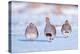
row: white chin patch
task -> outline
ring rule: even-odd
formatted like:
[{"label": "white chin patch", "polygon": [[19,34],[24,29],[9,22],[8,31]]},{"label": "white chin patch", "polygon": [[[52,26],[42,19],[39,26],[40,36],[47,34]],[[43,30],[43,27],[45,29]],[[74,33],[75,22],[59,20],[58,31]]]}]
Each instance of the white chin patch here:
[{"label": "white chin patch", "polygon": [[63,33],[65,37],[68,37],[70,35],[70,31],[69,33],[64,33],[66,32]]},{"label": "white chin patch", "polygon": [[35,40],[37,36],[37,34],[31,33],[30,34],[26,34],[26,38],[30,40]]}]

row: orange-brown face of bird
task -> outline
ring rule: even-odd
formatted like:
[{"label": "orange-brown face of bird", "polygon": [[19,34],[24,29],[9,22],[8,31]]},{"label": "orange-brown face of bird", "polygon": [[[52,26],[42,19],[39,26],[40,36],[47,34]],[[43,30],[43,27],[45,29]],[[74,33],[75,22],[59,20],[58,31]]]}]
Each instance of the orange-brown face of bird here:
[{"label": "orange-brown face of bird", "polygon": [[67,20],[66,19],[65,24],[69,24],[69,21]]},{"label": "orange-brown face of bird", "polygon": [[30,28],[33,28],[34,24],[32,23],[29,24]]}]

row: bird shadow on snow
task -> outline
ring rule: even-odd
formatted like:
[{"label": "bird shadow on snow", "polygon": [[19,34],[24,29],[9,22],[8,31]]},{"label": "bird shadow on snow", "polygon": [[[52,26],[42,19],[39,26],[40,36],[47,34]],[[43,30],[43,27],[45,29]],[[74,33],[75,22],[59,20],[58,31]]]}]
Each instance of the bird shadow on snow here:
[{"label": "bird shadow on snow", "polygon": [[62,36],[57,36],[54,38],[65,38]]},{"label": "bird shadow on snow", "polygon": [[47,40],[27,40],[19,39],[19,41],[31,42],[50,42]]},{"label": "bird shadow on snow", "polygon": [[[22,39],[18,39],[18,41],[27,42],[50,42],[47,40],[32,40]],[[65,38],[64,36],[57,36],[54,38]],[[66,39],[67,38],[69,37],[66,37]]]}]

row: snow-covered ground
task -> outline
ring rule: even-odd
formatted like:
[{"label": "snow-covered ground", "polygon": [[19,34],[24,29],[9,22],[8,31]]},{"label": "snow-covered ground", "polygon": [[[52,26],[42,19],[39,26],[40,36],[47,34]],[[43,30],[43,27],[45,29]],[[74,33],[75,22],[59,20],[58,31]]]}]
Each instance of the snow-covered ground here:
[{"label": "snow-covered ground", "polygon": [[[78,31],[77,27],[78,27],[77,23],[78,17],[77,19],[77,14],[78,8],[73,6],[71,6],[67,8],[62,9],[62,15],[61,13],[59,17],[56,16],[59,16],[54,13],[55,9],[55,5],[50,4],[46,5],[48,4],[37,4],[41,7],[36,6],[36,8],[32,7],[29,7],[29,4],[31,3],[12,3],[12,14],[11,18],[12,16],[11,20],[12,19],[11,21],[12,25],[11,24],[12,28],[11,27],[12,32],[11,34],[12,34],[11,38],[12,36],[12,52],[25,52],[36,51],[40,51],[55,50],[60,50],[73,49],[77,49],[78,41],[77,42],[78,36]],[[45,18],[47,15],[51,18],[50,19],[51,24],[58,25],[62,25],[65,21],[67,18],[70,22],[72,27],[72,31],[70,36],[68,38],[64,38],[62,33],[61,32],[61,27],[56,27],[56,31],[57,31],[56,37],[52,42],[48,42],[46,36],[44,34],[45,22]],[[25,33],[25,30],[27,26],[30,22],[32,22],[37,26],[39,34],[39,37],[34,41],[30,41],[26,40],[24,33]]]}]

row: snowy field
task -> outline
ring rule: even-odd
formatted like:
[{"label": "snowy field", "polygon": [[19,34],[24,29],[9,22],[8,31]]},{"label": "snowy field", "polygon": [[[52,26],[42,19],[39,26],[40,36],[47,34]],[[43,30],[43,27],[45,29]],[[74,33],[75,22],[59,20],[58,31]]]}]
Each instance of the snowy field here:
[{"label": "snowy field", "polygon": [[[68,50],[77,49],[78,47],[78,36],[77,32],[78,34],[78,30],[77,26],[78,28],[77,19],[78,21],[77,17],[77,14],[78,8],[74,6],[70,5],[69,8],[67,5],[67,8],[64,8],[63,6],[62,13],[59,15],[55,14],[55,6],[57,5],[53,4],[39,4],[35,5],[35,3],[31,4],[32,3],[19,3],[13,2],[11,6],[12,8],[11,22],[12,24],[11,23],[12,28],[11,26],[11,31],[12,37],[11,35],[12,41],[12,52],[15,53],[29,52],[42,51],[46,51],[61,50]],[[50,20],[51,24],[58,25],[62,25],[65,21],[67,19],[69,20],[72,27],[72,31],[69,37],[68,38],[64,38],[63,34],[61,32],[61,27],[56,27],[56,29],[57,33],[55,38],[52,42],[48,42],[46,36],[44,35],[45,21],[45,17],[48,16],[50,17]],[[24,32],[25,34],[25,30],[27,26],[30,22],[34,23],[37,27],[38,29],[39,35],[37,39],[33,41],[26,40],[25,36]],[[32,6],[29,6],[30,5]],[[57,17],[58,16],[60,17]]]}]

